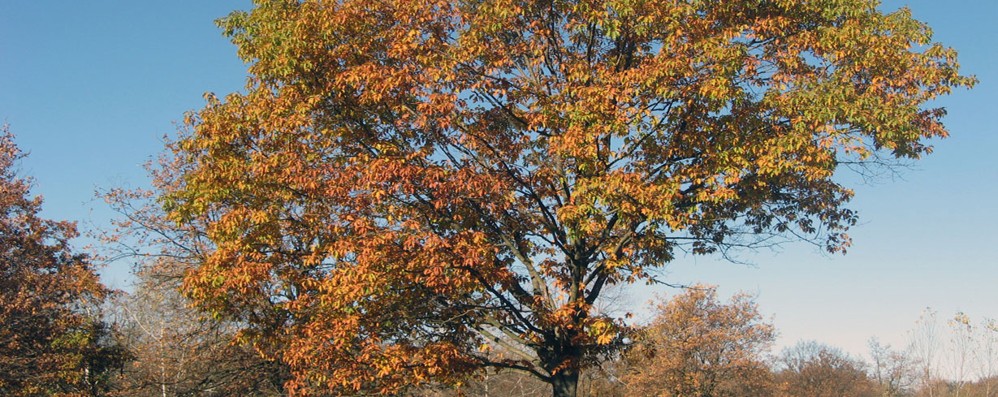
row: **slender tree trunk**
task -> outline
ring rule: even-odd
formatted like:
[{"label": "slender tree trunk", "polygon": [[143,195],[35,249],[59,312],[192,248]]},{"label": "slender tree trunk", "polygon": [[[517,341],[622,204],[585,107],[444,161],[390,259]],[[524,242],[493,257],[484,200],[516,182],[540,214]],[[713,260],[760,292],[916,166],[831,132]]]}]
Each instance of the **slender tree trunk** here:
[{"label": "slender tree trunk", "polygon": [[579,369],[567,368],[559,371],[551,376],[551,383],[553,391],[552,397],[577,397],[577,387],[579,380]]}]

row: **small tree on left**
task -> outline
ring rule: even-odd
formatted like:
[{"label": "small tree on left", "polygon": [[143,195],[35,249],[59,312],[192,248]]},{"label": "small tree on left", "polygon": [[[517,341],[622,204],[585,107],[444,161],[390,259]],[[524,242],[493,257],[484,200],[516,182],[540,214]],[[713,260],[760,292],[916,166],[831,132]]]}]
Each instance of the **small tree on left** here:
[{"label": "small tree on left", "polygon": [[69,241],[77,235],[74,222],[46,220],[39,216],[42,198],[30,196],[31,179],[17,176],[16,163],[24,156],[14,143],[13,137],[6,126],[0,128],[0,396],[80,396],[101,394],[103,376],[122,355],[100,345],[106,330],[87,309],[97,308],[109,292],[101,283],[86,255],[73,252]]}]

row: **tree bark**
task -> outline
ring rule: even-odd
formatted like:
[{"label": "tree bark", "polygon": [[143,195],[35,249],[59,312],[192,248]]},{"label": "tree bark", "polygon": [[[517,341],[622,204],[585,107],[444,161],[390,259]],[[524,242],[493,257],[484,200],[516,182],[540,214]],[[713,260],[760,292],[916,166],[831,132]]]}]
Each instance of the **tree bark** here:
[{"label": "tree bark", "polygon": [[560,370],[551,376],[551,383],[553,391],[552,397],[577,397],[577,387],[579,379],[579,370],[575,368],[566,368]]}]

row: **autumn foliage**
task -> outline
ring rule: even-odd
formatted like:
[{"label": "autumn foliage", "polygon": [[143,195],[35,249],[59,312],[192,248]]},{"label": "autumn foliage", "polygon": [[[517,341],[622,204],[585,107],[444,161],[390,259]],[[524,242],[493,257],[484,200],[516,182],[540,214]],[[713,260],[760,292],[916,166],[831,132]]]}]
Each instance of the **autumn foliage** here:
[{"label": "autumn foliage", "polygon": [[103,330],[94,315],[89,315],[83,310],[96,308],[107,293],[86,256],[72,251],[69,241],[77,235],[74,223],[44,219],[39,216],[42,199],[30,195],[31,180],[17,175],[17,163],[23,156],[13,142],[13,137],[4,126],[0,132],[0,396],[38,396],[42,395],[83,396],[101,388],[99,376],[115,358],[104,356],[108,352],[99,348],[97,340]]},{"label": "autumn foliage", "polygon": [[878,390],[877,385],[867,374],[861,362],[850,357],[840,350],[814,342],[802,342],[784,350],[779,360],[782,368],[775,376],[777,385],[775,396],[780,397],[812,396],[817,397],[872,397],[880,395],[888,396],[889,389]]},{"label": "autumn foliage", "polygon": [[831,178],[841,164],[874,165],[928,153],[927,139],[946,136],[941,109],[926,107],[928,101],[974,81],[958,74],[955,51],[931,42],[929,29],[904,9],[884,15],[873,0],[719,1],[606,0],[314,1],[259,0],[252,11],[234,13],[220,22],[251,68],[246,91],[221,98],[209,95],[207,106],[187,118],[187,127],[171,148],[177,175],[160,193],[160,202],[179,225],[200,225],[209,243],[204,258],[186,277],[184,290],[200,307],[245,327],[242,336],[277,350],[294,375],[287,385],[297,395],[369,391],[388,395],[428,381],[455,384],[484,368],[518,369],[550,383],[556,396],[575,396],[580,371],[621,347],[623,320],[592,310],[607,286],[650,280],[681,251],[702,255],[798,237],[819,242],[832,252],[845,251],[856,215],[845,206],[853,192]]},{"label": "autumn foliage", "polygon": [[715,286],[696,285],[670,300],[657,304],[655,318],[638,333],[633,348],[626,355],[627,370],[620,376],[628,395],[657,396],[762,396],[770,387],[771,377],[765,355],[777,335],[774,326],[764,321],[752,297],[743,293],[734,295],[728,303],[718,300]]}]

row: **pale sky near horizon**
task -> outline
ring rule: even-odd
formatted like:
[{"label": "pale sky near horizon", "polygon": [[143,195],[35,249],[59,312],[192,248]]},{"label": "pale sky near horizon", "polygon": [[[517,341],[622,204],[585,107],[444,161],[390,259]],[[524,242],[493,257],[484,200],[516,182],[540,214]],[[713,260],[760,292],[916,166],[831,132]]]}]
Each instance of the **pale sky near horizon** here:
[{"label": "pale sky near horizon", "polygon": [[[998,317],[998,199],[998,124],[993,120],[998,99],[998,2],[987,0],[970,1],[896,0],[880,6],[886,11],[908,4],[917,19],[927,22],[935,32],[934,39],[958,49],[963,73],[977,75],[981,82],[972,90],[959,90],[936,103],[950,110],[946,122],[952,137],[934,142],[936,151],[896,179],[858,186],[852,207],[860,211],[861,223],[850,231],[855,243],[847,255],[828,256],[806,244],[789,245],[776,252],[745,253],[742,257],[756,266],[736,265],[710,257],[680,258],[667,268],[667,280],[678,283],[704,282],[719,285],[723,296],[741,290],[756,294],[761,310],[773,318],[781,334],[778,347],[809,338],[857,353],[865,352],[869,337],[900,346],[924,307],[933,307],[943,319],[962,310],[975,319]],[[94,198],[94,189],[125,185],[144,186],[147,182],[141,165],[162,150],[162,136],[173,133],[184,112],[201,107],[206,90],[222,95],[243,88],[247,68],[235,55],[235,49],[212,23],[233,9],[248,7],[248,1],[156,1],[94,0],[88,1],[0,0],[0,121],[9,123],[18,145],[31,155],[21,165],[23,173],[35,178],[34,193],[45,196],[44,215],[51,218],[77,220],[82,226],[106,224],[112,213]],[[119,289],[129,282],[127,265],[114,265],[104,270],[105,281]],[[650,289],[641,287],[624,300],[638,308],[651,298]]]}]

